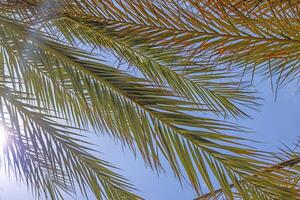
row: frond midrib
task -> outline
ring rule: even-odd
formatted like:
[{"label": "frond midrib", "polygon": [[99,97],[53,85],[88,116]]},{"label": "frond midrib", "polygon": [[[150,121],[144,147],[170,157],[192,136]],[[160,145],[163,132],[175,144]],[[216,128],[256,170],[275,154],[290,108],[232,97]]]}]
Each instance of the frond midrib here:
[{"label": "frond midrib", "polygon": [[[261,42],[272,42],[283,43],[300,44],[300,40],[290,39],[273,38],[261,37],[245,35],[225,34],[214,32],[206,32],[198,30],[192,29],[181,29],[174,27],[167,27],[150,25],[144,24],[125,21],[108,19],[106,18],[102,18],[107,22],[112,22],[116,24],[124,24],[136,26],[141,28],[145,27],[149,29],[150,30],[168,31],[173,32],[173,33],[178,35],[183,34],[190,34],[190,35],[195,37],[200,36],[211,36],[217,38],[224,38],[235,39],[252,41]],[[103,23],[102,19],[99,20],[99,17],[91,16],[85,17],[87,16],[80,16],[78,17],[83,17],[83,19],[91,20],[90,19],[97,21],[95,22]],[[57,16],[57,19],[66,17],[64,16],[65,14],[68,19],[72,19],[72,16],[69,16],[69,13],[66,13],[62,12],[61,14]]]}]

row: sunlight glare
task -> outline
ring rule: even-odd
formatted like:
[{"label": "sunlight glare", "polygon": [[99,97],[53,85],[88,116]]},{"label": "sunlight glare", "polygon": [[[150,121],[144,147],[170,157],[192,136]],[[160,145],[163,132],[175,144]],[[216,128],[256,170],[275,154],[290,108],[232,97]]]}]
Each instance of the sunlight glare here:
[{"label": "sunlight glare", "polygon": [[3,152],[3,149],[6,142],[6,132],[4,127],[0,124],[0,156]]}]

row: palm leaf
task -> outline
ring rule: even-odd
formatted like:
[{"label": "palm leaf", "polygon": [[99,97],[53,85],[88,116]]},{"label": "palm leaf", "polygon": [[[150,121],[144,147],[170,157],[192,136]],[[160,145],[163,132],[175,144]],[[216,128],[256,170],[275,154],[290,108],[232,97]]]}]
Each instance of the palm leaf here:
[{"label": "palm leaf", "polygon": [[[9,141],[5,147],[8,169],[13,170],[18,178],[24,179],[29,187],[35,189],[36,194],[39,198],[43,192],[53,199],[62,199],[61,195],[61,191],[74,192],[75,188],[74,183],[77,183],[84,195],[87,195],[86,187],[89,187],[98,199],[106,198],[111,199],[141,199],[129,192],[133,188],[123,177],[111,171],[111,165],[102,160],[98,159],[88,152],[87,143],[71,131],[76,131],[69,128],[65,125],[59,125],[52,120],[57,117],[42,113],[46,112],[31,104],[22,103],[28,98],[21,94],[15,94],[8,88],[1,86],[1,96],[4,103],[7,114],[11,119],[6,123],[10,134],[8,135]],[[86,144],[83,146],[79,143]]]},{"label": "palm leaf", "polygon": [[[59,172],[54,165],[53,169],[58,174],[67,171],[72,175],[67,176],[78,183],[82,193],[86,194],[85,185],[89,186],[98,199],[105,198],[112,199],[139,198],[130,193],[131,186],[109,170],[110,178],[97,175],[105,165],[96,167],[89,165],[91,162],[102,163],[90,154],[84,153],[87,147],[79,145],[80,142],[71,137],[67,127],[58,125],[49,119],[56,117],[66,118],[69,124],[81,128],[87,128],[90,124],[97,130],[104,131],[121,140],[133,150],[138,149],[146,163],[157,170],[161,169],[160,155],[164,156],[171,166],[176,177],[182,181],[185,172],[197,193],[201,192],[201,179],[205,182],[211,192],[214,191],[214,180],[221,186],[225,196],[230,199],[238,196],[248,199],[285,199],[298,198],[299,189],[283,177],[294,172],[292,171],[265,174],[263,169],[270,166],[269,162],[257,159],[261,153],[251,148],[241,145],[241,138],[225,134],[234,131],[241,131],[238,126],[210,117],[203,117],[205,113],[229,113],[234,116],[246,115],[236,105],[240,103],[253,106],[255,103],[251,93],[240,90],[238,82],[225,80],[223,65],[232,64],[233,70],[239,70],[241,65],[251,60],[256,60],[259,66],[264,64],[259,50],[255,49],[257,45],[264,47],[261,43],[270,42],[276,49],[280,44],[293,45],[291,41],[282,38],[263,37],[253,36],[256,27],[251,23],[244,25],[248,31],[253,31],[253,35],[240,31],[238,18],[250,22],[249,17],[236,12],[232,20],[225,12],[230,2],[225,4],[218,1],[210,5],[188,1],[190,6],[164,1],[111,1],[107,0],[96,2],[84,1],[62,2],[53,6],[62,8],[58,13],[42,12],[51,10],[48,3],[41,5],[36,1],[25,1],[14,9],[4,0],[0,21],[1,27],[1,55],[5,68],[3,80],[13,92],[22,91],[27,95],[26,103],[11,99],[5,107],[16,109],[17,114],[9,113],[12,119],[23,116],[22,122],[32,121],[27,133],[37,129],[44,135],[53,137],[49,140],[64,150],[58,152],[59,156],[69,155],[73,156],[72,149],[68,149],[70,143],[80,149],[82,161],[74,155],[74,159],[62,157],[64,167]],[[140,71],[143,75],[131,75],[124,71],[110,66],[102,60],[81,50],[77,40],[86,45],[110,49]],[[37,182],[51,194],[58,181],[49,180]],[[232,48],[240,52],[233,54]],[[48,115],[37,114],[42,111]],[[256,54],[249,54],[250,50]],[[63,190],[68,187],[59,187]],[[54,151],[50,156],[56,155]],[[64,176],[66,184],[68,179]],[[25,22],[32,24],[27,26]]]}]

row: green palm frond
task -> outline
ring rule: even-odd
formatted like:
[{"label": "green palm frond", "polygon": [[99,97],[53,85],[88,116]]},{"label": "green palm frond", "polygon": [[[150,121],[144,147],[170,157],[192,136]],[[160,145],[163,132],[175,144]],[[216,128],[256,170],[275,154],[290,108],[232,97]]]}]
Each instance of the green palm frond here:
[{"label": "green palm frond", "polygon": [[[93,156],[88,150],[87,143],[83,139],[79,138],[77,133],[66,125],[61,125],[52,120],[57,120],[55,116],[51,116],[46,112],[31,104],[24,103],[28,98],[25,94],[13,92],[8,88],[1,86],[1,99],[3,103],[4,112],[3,119],[8,115],[10,119],[2,122],[5,126],[8,142],[5,147],[6,161],[9,170],[13,170],[17,178],[24,179],[28,186],[35,190],[36,195],[40,197],[43,193],[52,199],[63,199],[60,192],[75,192],[75,182],[82,192],[87,197],[87,188],[93,191],[97,199],[107,198],[110,199],[141,199],[129,192],[133,187],[121,176],[111,171],[111,165]],[[30,99],[31,102],[35,99]]]},{"label": "green palm frond", "polygon": [[[47,23],[42,23],[41,26],[46,27],[50,30],[58,28],[62,35],[72,43],[78,43],[80,41],[93,47],[106,48],[114,51],[120,57],[128,62],[132,66],[137,68],[147,77],[162,85],[166,84],[172,87],[179,95],[187,97],[198,103],[209,105],[215,112],[225,114],[230,114],[234,116],[244,116],[247,114],[236,106],[242,104],[253,107],[255,104],[249,94],[245,92],[237,87],[240,83],[230,80],[228,74],[226,81],[219,82],[226,77],[222,69],[213,69],[210,63],[193,59],[193,57],[186,54],[184,49],[181,45],[168,49],[169,44],[164,44],[167,37],[174,37],[174,35],[165,34],[164,26],[156,31],[156,25],[149,24],[143,25],[143,22],[147,19],[138,19],[141,21],[132,23],[129,16],[124,19],[115,19],[117,16],[104,16],[107,14],[100,12],[111,7],[116,9],[115,14],[121,13],[123,8],[118,8],[117,4],[114,7],[111,1],[104,1],[94,8],[105,6],[101,10],[92,12],[91,6],[86,5],[82,2],[87,10],[80,10],[80,5],[67,4],[66,8],[62,7],[55,13],[45,10],[39,18],[44,20],[36,20],[26,16],[28,22],[33,21],[32,23],[37,24],[41,21]],[[144,4],[145,8],[152,5]],[[122,16],[126,16],[129,13],[125,12]],[[118,6],[124,6],[121,1]],[[145,40],[145,38],[151,38],[151,40]],[[163,37],[153,37],[161,35]],[[131,6],[130,2],[127,6]]]},{"label": "green palm frond", "polygon": [[[299,150],[299,144],[296,144],[294,148],[291,148],[286,146],[286,148],[281,148],[279,153],[273,153],[274,161],[275,164],[269,167],[264,170],[265,173],[284,173],[287,171],[290,173],[285,174],[285,179],[291,183],[292,183],[291,187],[300,187],[298,186],[299,178],[299,165],[300,161]],[[204,200],[223,199],[224,197],[224,193],[222,188],[221,188],[211,192],[207,193],[195,199],[196,200]],[[255,199],[269,199],[263,194],[256,194]],[[230,187],[233,188],[235,187],[234,184],[231,184]],[[240,184],[244,184],[243,181],[240,181]],[[237,195],[236,198],[239,198],[239,195]],[[290,172],[291,170],[292,172],[291,174]]]},{"label": "green palm frond", "polygon": [[[297,78],[298,74],[298,32],[297,9],[299,5],[299,1],[228,1],[202,1],[184,0],[180,5],[176,2],[162,1],[108,1],[93,3],[86,1],[78,1],[78,5],[67,6],[68,10],[59,12],[53,17],[59,19],[65,17],[84,25],[85,29],[90,24],[94,32],[104,35],[100,44],[113,49],[119,53],[123,53],[122,57],[131,45],[140,50],[140,46],[147,50],[150,48],[163,49],[166,54],[175,52],[184,55],[184,61],[177,58],[180,63],[165,63],[164,67],[173,65],[173,70],[182,77],[180,67],[184,66],[189,73],[188,80],[192,79],[193,75],[198,74],[200,65],[213,64],[219,66],[228,66],[235,71],[240,69],[254,73],[259,73],[272,78],[276,80],[278,86],[284,83]],[[144,65],[134,64],[147,75],[153,78],[160,77],[168,72],[160,73],[157,65],[154,71]],[[72,23],[65,22],[66,26],[61,25],[64,33],[68,33],[72,27]],[[83,39],[91,40],[91,36],[85,31],[81,31]],[[73,37],[80,36],[78,32],[71,31]],[[127,47],[126,51],[122,51],[122,45]],[[136,58],[131,62],[138,62]],[[158,55],[155,59],[160,61]],[[165,59],[165,54],[160,55]],[[91,42],[95,45],[95,39]]]},{"label": "green palm frond", "polygon": [[[265,73],[278,74],[280,82],[286,77],[292,78],[297,75],[297,65],[291,66],[293,58],[297,64],[297,51],[290,51],[292,60],[276,56],[273,62],[267,55],[290,50],[298,46],[296,35],[285,38],[275,24],[264,16],[254,17],[232,8],[234,1],[183,1],[179,2],[161,1],[131,1],[127,0],[79,1],[27,1],[16,1],[13,6],[9,1],[0,1],[0,56],[2,74],[0,92],[3,116],[9,116],[10,120],[2,120],[9,131],[9,143],[6,153],[10,168],[21,177],[28,177],[28,185],[33,187],[39,196],[44,193],[52,199],[62,198],[61,192],[73,193],[77,186],[86,197],[90,189],[97,199],[140,199],[132,193],[133,187],[122,177],[112,172],[109,164],[95,157],[77,129],[85,129],[91,126],[97,131],[105,132],[119,139],[134,151],[138,150],[148,165],[158,171],[162,169],[161,158],[165,157],[177,178],[182,182],[186,175],[198,195],[202,192],[202,180],[214,196],[216,182],[222,189],[222,194],[229,199],[240,197],[244,199],[298,199],[299,193],[298,183],[292,183],[285,178],[295,173],[293,169],[277,171],[273,173],[264,173],[272,163],[262,159],[266,154],[241,144],[243,140],[232,133],[244,130],[236,125],[216,118],[215,114],[238,117],[247,115],[240,105],[254,107],[258,104],[252,93],[243,88],[234,73],[246,67],[246,71],[256,71],[257,67]],[[138,70],[136,75],[112,66],[107,61],[85,51],[92,48],[107,49],[126,61],[128,65]],[[228,75],[228,64],[233,73]],[[60,125],[59,120],[64,120],[64,125]]]},{"label": "green palm frond", "polygon": [[[218,140],[226,142],[236,138],[214,133],[219,130],[235,129],[229,124],[222,123],[213,119],[196,117],[191,115],[186,114],[182,111],[199,111],[208,112],[208,108],[201,109],[186,101],[178,100],[173,98],[171,91],[155,88],[148,81],[130,76],[106,65],[93,62],[90,57],[89,60],[78,60],[78,56],[84,56],[83,52],[75,51],[70,48],[52,42],[35,34],[33,37],[28,33],[20,32],[34,42],[39,48],[25,45],[31,53],[29,58],[26,54],[26,48],[23,52],[22,66],[27,63],[24,79],[24,83],[28,89],[32,85],[39,86],[44,83],[30,73],[30,65],[47,74],[52,75],[56,74],[64,77],[55,81],[61,81],[60,86],[67,86],[68,90],[76,94],[92,105],[93,112],[102,114],[102,116],[82,116],[81,118],[90,119],[88,118],[96,119],[91,122],[99,122],[94,126],[110,131],[113,135],[122,133],[122,135],[116,135],[130,145],[135,142],[145,159],[151,166],[156,168],[160,166],[158,153],[162,152],[170,163],[177,177],[182,180],[182,174],[178,161],[183,163],[195,188],[199,187],[195,167],[190,168],[197,157],[188,159],[182,154],[179,160],[173,158],[180,153],[185,150],[187,155],[189,151],[185,145],[190,144],[184,139],[180,139],[180,134],[188,139],[194,138],[197,145],[203,145],[214,148],[228,148],[230,151],[248,154],[252,154],[253,150],[241,150],[237,148],[217,144],[209,140]],[[47,63],[42,57],[47,55],[53,59],[55,65],[63,64],[63,69],[55,69],[55,67],[48,69],[42,69],[38,63]],[[2,24],[5,24],[14,30],[14,34],[18,31],[25,31],[22,26],[10,22],[3,19]],[[48,95],[42,95],[46,93],[47,87],[35,87],[29,91],[40,94],[39,100]],[[59,111],[59,109],[64,109],[63,101],[58,99],[52,102],[53,106]],[[71,112],[71,118],[76,119],[80,114]],[[181,127],[183,126],[190,127],[193,131]],[[191,148],[196,148],[191,142]],[[159,152],[154,147],[158,145]],[[60,98],[53,95],[52,94],[52,98]],[[15,50],[9,52],[19,53]],[[31,52],[38,52],[36,55]],[[82,79],[82,83],[77,81]],[[62,63],[58,62],[63,59]],[[41,51],[43,48],[45,52]]]}]

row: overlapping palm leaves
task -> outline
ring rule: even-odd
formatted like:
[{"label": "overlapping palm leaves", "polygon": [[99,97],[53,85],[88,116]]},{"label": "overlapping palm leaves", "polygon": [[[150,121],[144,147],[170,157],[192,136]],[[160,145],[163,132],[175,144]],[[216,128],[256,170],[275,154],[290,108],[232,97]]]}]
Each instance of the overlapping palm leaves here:
[{"label": "overlapping palm leaves", "polygon": [[[232,135],[242,129],[227,122],[217,120],[216,116],[233,117],[248,116],[241,107],[246,106],[254,107],[257,105],[252,93],[243,88],[243,84],[237,81],[235,74],[241,69],[254,72],[259,69],[279,78],[277,83],[282,83],[284,79],[297,77],[297,42],[296,33],[288,38],[274,26],[279,26],[270,17],[281,12],[267,11],[267,4],[244,4],[241,10],[237,9],[235,1],[132,1],[122,0],[84,1],[66,1],[1,1],[0,38],[2,69],[1,84],[2,122],[6,128],[8,140],[6,154],[8,166],[19,178],[23,178],[40,195],[44,193],[51,199],[61,198],[61,192],[74,192],[77,186],[85,196],[90,189],[98,199],[140,199],[132,193],[133,187],[122,177],[113,172],[109,164],[95,157],[90,145],[85,142],[83,129],[91,126],[98,132],[105,132],[119,139],[134,151],[138,150],[148,165],[157,170],[162,170],[161,160],[163,156],[170,165],[176,177],[183,182],[185,174],[197,193],[202,194],[202,180],[211,193],[220,185],[226,198],[231,199],[237,196],[246,199],[297,199],[299,195],[298,185],[286,178],[298,173],[293,169],[282,169],[265,172],[271,163],[259,159],[261,153],[240,144],[241,138]],[[139,72],[133,74],[111,66],[107,60],[87,51],[91,49],[101,50],[105,48]],[[266,14],[259,17],[255,15],[259,7]],[[284,4],[277,4],[289,10],[293,7]]]}]

